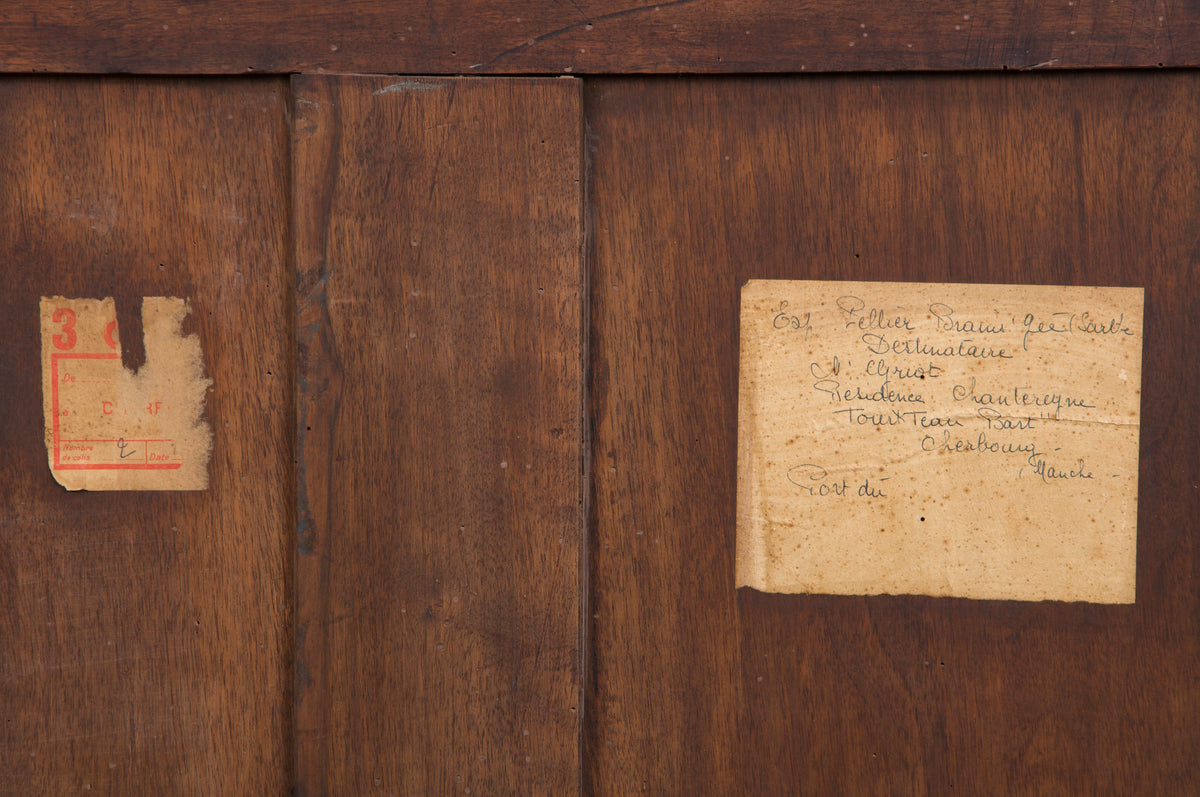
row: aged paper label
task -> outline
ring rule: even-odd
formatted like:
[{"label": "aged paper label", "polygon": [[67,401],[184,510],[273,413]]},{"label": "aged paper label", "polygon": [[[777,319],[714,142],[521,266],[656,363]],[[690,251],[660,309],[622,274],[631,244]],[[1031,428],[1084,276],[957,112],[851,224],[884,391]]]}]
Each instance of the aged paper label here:
[{"label": "aged paper label", "polygon": [[212,381],[204,377],[199,337],[181,334],[181,324],[189,309],[184,299],[145,296],[142,307],[146,362],[135,375],[122,366],[114,299],[41,298],[43,397],[46,447],[53,477],[68,490],[198,490],[207,488],[212,431],[202,417],[205,393]]},{"label": "aged paper label", "polygon": [[1132,603],[1135,596],[1136,527],[1143,289],[898,283],[751,281],[743,287],[741,300],[737,528],[737,583],[766,591],[845,594],[915,594],[974,598]]}]

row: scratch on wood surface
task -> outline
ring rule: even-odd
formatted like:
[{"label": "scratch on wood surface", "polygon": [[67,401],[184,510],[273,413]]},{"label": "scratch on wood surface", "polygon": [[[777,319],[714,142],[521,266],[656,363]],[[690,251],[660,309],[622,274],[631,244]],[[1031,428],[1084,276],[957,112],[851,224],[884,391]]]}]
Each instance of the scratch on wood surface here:
[{"label": "scratch on wood surface", "polygon": [[394,83],[372,92],[372,96],[379,96],[392,93],[417,92],[425,92],[438,90],[444,87],[444,83],[413,80],[405,80]]},{"label": "scratch on wood surface", "polygon": [[486,69],[505,57],[583,27],[590,32],[596,23],[612,20],[649,11],[656,12],[666,8],[685,5],[695,2],[695,0],[673,0],[667,2],[627,8],[601,15],[564,26],[534,37],[501,52],[486,62],[472,65],[468,68],[472,70]]}]

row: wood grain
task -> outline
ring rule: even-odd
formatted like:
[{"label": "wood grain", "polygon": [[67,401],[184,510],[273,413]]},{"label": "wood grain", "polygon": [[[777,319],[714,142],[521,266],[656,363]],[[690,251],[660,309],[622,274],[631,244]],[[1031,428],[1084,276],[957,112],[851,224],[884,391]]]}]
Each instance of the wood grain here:
[{"label": "wood grain", "polygon": [[[12,78],[0,82],[0,241],[6,281],[0,297],[6,344],[0,348],[0,632],[0,792],[7,794],[285,794],[291,786],[291,676],[290,583],[292,356],[287,318],[292,288],[287,262],[286,83],[281,80],[238,80],[219,84],[192,80]],[[199,492],[68,493],[52,479],[43,442],[38,297],[57,294],[78,297],[116,296],[123,341],[141,341],[136,320],[142,295],[186,296],[194,309],[184,328],[199,335],[206,374],[214,380],[205,409],[215,435],[209,489]]]},{"label": "wood grain", "polygon": [[[1195,443],[1200,414],[1196,316],[1200,229],[1200,74],[1097,74],[1054,75],[589,82],[585,98],[592,160],[591,367],[592,487],[585,786],[593,794],[669,793],[1190,793],[1199,789],[1200,635],[1200,460]],[[1127,606],[900,597],[771,595],[733,588],[739,287],[750,277],[1145,286],[1146,293],[1136,605]]]},{"label": "wood grain", "polygon": [[581,97],[574,80],[435,80],[305,76],[295,78],[294,166],[299,348],[297,621],[298,649],[297,737],[299,786],[301,793],[568,793],[578,788],[581,703],[582,393]]},{"label": "wood grain", "polygon": [[1200,6],[1190,0],[1080,0],[1052,3],[993,0],[965,4],[942,0],[919,3],[772,2],[768,0],[688,0],[635,4],[620,0],[560,1],[460,0],[422,4],[392,0],[347,0],[335,3],[312,0],[210,0],[199,4],[170,0],[94,0],[87,2],[17,0],[0,8],[0,71],[187,73],[231,74],[329,71],[425,74],[699,73],[1062,68],[1125,66],[1195,66],[1200,64]]}]

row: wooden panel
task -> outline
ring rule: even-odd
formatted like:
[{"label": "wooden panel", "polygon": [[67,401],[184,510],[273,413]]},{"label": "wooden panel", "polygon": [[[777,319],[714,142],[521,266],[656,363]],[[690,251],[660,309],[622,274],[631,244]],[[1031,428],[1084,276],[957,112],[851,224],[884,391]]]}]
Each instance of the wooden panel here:
[{"label": "wooden panel", "polygon": [[578,82],[571,80],[402,80],[367,77],[298,77],[293,84],[296,110],[294,156],[299,358],[298,751],[299,785],[305,794],[409,793],[568,793],[578,786],[581,701],[582,396],[581,109]]},{"label": "wooden panel", "polygon": [[[281,80],[242,80],[220,84],[173,80],[11,79],[0,82],[0,217],[0,253],[7,280],[0,297],[6,344],[0,348],[0,605],[0,700],[6,720],[0,726],[0,793],[284,794],[291,786],[291,675],[290,584],[292,361],[288,315],[292,291],[287,266],[287,163],[286,84]],[[138,360],[138,310],[143,294],[188,297],[193,307],[189,326],[201,340],[206,374],[214,380],[205,410],[215,434],[209,488],[201,492],[68,493],[52,479],[43,442],[38,301],[43,294],[82,297],[116,296],[126,359]]]},{"label": "wooden panel", "polygon": [[[1019,793],[1190,793],[1200,789],[1195,753],[1200,746],[1200,562],[1200,499],[1197,305],[1200,280],[1200,74],[1094,74],[1062,76],[837,78],[705,81],[598,81],[588,86],[595,248],[591,280],[592,511],[585,784],[596,793],[948,793],[955,789]],[[1146,305],[1136,605],[1126,606],[899,597],[774,596],[733,588],[739,288],[750,277],[1146,286]]]},{"label": "wooden panel", "polygon": [[201,4],[174,0],[93,0],[87,3],[25,0],[0,8],[0,69],[7,71],[200,73],[323,71],[409,73],[594,73],[763,72],[1131,66],[1194,66],[1200,63],[1200,6],[1190,0],[1083,0],[1049,3],[998,0],[970,3],[937,0],[921,3],[774,2],[770,0],[680,0],[632,5],[621,0],[529,0],[451,0],[432,4],[393,0],[210,0]]}]

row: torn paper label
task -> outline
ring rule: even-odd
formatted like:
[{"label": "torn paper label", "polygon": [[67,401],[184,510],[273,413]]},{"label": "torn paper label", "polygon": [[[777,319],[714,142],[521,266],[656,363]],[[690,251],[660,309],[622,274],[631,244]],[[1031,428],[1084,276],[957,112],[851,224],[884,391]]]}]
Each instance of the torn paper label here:
[{"label": "torn paper label", "polygon": [[774,592],[848,594],[913,594],[975,598],[1130,603],[1134,601],[1143,291],[1136,288],[1108,288],[751,280],[741,291],[737,522],[737,584]]},{"label": "torn paper label", "polygon": [[135,375],[122,366],[114,299],[41,298],[43,399],[46,443],[50,468],[56,480],[68,490],[205,490],[213,432],[203,418],[205,394],[212,381],[204,376],[200,342],[196,335],[182,335],[181,323],[190,310],[185,300],[167,297],[144,297],[142,311],[146,361]]}]

